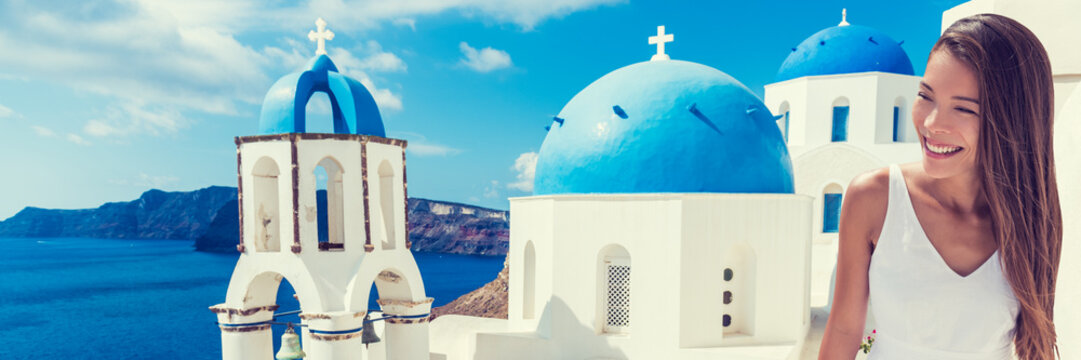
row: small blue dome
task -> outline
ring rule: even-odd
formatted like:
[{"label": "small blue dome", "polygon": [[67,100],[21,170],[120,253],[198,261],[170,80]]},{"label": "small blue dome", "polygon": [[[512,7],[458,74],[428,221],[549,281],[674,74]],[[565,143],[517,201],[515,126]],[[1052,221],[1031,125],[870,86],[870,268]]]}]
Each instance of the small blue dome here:
[{"label": "small blue dome", "polygon": [[807,76],[867,72],[874,71],[894,73],[914,76],[913,66],[907,54],[898,42],[876,29],[857,25],[828,27],[816,33],[802,42],[790,53],[781,66],[776,76],[776,82]]},{"label": "small blue dome", "polygon": [[570,100],[554,120],[539,152],[535,171],[534,190],[535,195],[578,193],[680,193],[699,192],[722,193],[793,193],[792,165],[775,118],[757,97],[741,83],[721,71],[696,63],[672,60],[641,62],[613,71],[592,83]]},{"label": "small blue dome", "polygon": [[279,79],[270,89],[265,97],[260,114],[259,134],[300,133],[306,132],[305,122],[306,106],[311,96],[316,92],[328,93],[333,113],[334,133],[385,136],[385,131],[378,108],[372,95],[359,81],[341,74],[328,56],[320,55],[310,60],[306,71],[289,74]]}]

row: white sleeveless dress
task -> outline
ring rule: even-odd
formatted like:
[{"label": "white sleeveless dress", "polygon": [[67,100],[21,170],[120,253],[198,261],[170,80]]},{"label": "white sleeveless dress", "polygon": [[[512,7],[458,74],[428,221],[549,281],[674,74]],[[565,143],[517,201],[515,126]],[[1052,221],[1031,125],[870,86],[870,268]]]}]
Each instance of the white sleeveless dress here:
[{"label": "white sleeveless dress", "polygon": [[930,242],[917,218],[900,168],[896,164],[890,166],[889,204],[883,227],[869,266],[869,301],[877,332],[868,360],[997,360],[1013,358],[1012,338],[1019,305],[1002,271],[997,251],[975,271],[966,277],[960,276],[950,268]]}]

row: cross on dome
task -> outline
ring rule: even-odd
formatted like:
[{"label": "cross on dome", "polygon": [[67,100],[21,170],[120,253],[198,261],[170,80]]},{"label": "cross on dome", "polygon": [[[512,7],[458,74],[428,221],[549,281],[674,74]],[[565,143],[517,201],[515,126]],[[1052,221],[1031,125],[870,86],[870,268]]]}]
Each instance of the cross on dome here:
[{"label": "cross on dome", "polygon": [[650,61],[669,60],[671,59],[665,52],[665,43],[674,41],[674,34],[665,34],[665,26],[657,26],[657,35],[648,38],[648,44],[657,44],[657,53],[651,57]]},{"label": "cross on dome", "polygon": [[838,26],[848,26],[851,24],[847,22],[846,17],[847,13],[846,8],[843,8],[842,11],[842,20],[839,24]]},{"label": "cross on dome", "polygon": [[312,30],[309,32],[308,36],[310,40],[317,43],[317,49],[315,53],[317,55],[323,55],[327,54],[325,47],[325,41],[333,40],[334,36],[333,32],[326,28],[327,23],[320,17],[315,22],[318,31]]}]

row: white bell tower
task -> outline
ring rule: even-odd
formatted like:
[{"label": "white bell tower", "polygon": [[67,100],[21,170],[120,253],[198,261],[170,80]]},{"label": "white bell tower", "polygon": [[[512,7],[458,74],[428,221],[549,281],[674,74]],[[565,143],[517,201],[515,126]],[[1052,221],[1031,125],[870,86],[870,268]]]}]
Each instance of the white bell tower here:
[{"label": "white bell tower", "polygon": [[[236,137],[240,226],[239,258],[223,303],[209,308],[217,315],[222,335],[223,359],[271,359],[274,355],[271,327],[284,325],[274,322],[274,312],[300,310],[301,323],[297,325],[306,359],[428,359],[428,321],[432,298],[426,297],[420,273],[409,249],[406,212],[405,140],[386,138],[380,114],[370,93],[358,81],[340,74],[324,50],[311,60],[306,71],[286,75],[273,85],[264,100],[258,135]],[[334,134],[305,132],[305,108],[312,94],[321,91],[330,97],[333,109]],[[301,309],[279,309],[276,298],[281,279],[285,279],[294,287]],[[366,348],[361,342],[364,319],[372,311],[372,318],[387,318],[374,329],[383,341]],[[371,287],[377,288],[379,309],[368,309]],[[320,46],[332,36],[316,36]],[[320,18],[319,33],[329,32]]]}]

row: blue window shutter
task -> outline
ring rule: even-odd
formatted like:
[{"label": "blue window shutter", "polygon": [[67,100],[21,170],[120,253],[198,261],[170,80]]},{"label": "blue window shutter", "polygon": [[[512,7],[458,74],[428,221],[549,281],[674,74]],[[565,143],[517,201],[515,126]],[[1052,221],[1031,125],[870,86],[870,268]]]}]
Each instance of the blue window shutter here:
[{"label": "blue window shutter", "polygon": [[791,120],[790,115],[790,111],[786,111],[784,115],[785,122],[784,139],[785,143],[788,143],[789,135],[790,122]]},{"label": "blue window shutter", "polygon": [[832,137],[831,141],[838,142],[847,141],[847,122],[849,114],[849,106],[835,106],[833,109],[833,120]]},{"label": "blue window shutter", "polygon": [[824,199],[823,224],[823,232],[828,233],[837,233],[838,231],[839,219],[842,201],[842,194],[832,193],[834,194],[825,194]]},{"label": "blue window shutter", "polygon": [[899,131],[901,127],[899,119],[899,107],[895,106],[893,108],[893,141],[895,142],[902,141],[900,136]]}]

